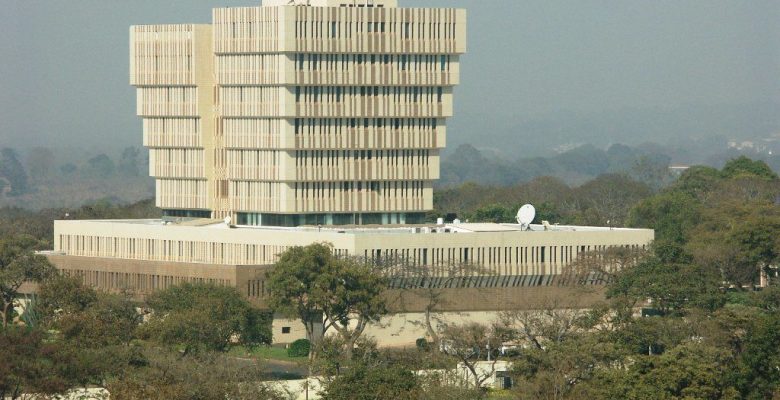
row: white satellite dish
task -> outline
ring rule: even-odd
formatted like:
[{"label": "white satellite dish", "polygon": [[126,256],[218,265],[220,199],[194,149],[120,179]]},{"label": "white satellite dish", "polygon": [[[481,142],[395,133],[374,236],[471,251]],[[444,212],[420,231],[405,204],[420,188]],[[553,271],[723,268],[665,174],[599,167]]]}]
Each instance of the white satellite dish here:
[{"label": "white satellite dish", "polygon": [[524,204],[518,211],[516,217],[517,222],[522,226],[528,227],[530,224],[534,219],[535,217],[535,208],[530,204]]}]

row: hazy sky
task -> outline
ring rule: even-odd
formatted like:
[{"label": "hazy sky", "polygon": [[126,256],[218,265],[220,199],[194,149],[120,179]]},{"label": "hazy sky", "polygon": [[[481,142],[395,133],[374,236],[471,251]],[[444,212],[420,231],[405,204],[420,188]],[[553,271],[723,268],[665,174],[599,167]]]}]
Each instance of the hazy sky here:
[{"label": "hazy sky", "polygon": [[[449,134],[458,141],[477,142],[489,138],[490,130],[471,131],[478,121],[492,121],[500,127],[566,111],[588,114],[618,111],[624,109],[665,108],[704,104],[739,104],[780,100],[780,0],[702,1],[594,0],[546,1],[447,1],[399,0],[401,6],[462,7],[468,9],[468,53],[461,58],[461,85],[455,89],[455,118],[451,121]],[[87,142],[98,148],[141,144],[140,120],[135,114],[135,93],[128,83],[128,27],[134,24],[210,22],[212,7],[258,5],[248,0],[50,0],[4,0],[0,14],[0,147],[37,145],[66,146]]]}]

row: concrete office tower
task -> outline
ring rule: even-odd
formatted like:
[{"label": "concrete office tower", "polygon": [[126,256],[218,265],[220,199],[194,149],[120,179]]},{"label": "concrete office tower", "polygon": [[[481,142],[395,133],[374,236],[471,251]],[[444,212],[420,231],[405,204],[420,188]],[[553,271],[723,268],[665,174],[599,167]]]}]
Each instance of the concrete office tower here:
[{"label": "concrete office tower", "polygon": [[144,145],[150,148],[150,174],[156,178],[156,204],[170,216],[230,218],[239,224],[279,226],[365,224],[397,224],[421,222],[425,211],[432,209],[432,182],[439,177],[439,151],[445,146],[446,118],[452,115],[452,92],[459,79],[459,55],[465,51],[465,9],[398,8],[394,0],[357,1],[353,0],[266,0],[261,7],[219,8],[213,11],[213,25],[174,25],[132,26],[130,83],[137,87],[138,113],[143,119]]}]

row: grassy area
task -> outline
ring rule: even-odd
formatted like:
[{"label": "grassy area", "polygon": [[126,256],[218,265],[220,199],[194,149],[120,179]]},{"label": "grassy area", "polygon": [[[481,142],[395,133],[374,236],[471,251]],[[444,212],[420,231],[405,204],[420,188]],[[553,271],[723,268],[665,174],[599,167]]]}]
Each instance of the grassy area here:
[{"label": "grassy area", "polygon": [[289,357],[287,354],[287,349],[281,347],[269,346],[257,346],[252,348],[248,348],[244,346],[236,346],[230,349],[229,354],[238,357],[248,357],[264,359],[270,359],[284,361],[302,361],[306,360],[306,357]]},{"label": "grassy area", "polygon": [[488,392],[487,398],[488,400],[499,399],[510,399],[515,398],[515,394],[512,391],[508,390],[492,390]]}]

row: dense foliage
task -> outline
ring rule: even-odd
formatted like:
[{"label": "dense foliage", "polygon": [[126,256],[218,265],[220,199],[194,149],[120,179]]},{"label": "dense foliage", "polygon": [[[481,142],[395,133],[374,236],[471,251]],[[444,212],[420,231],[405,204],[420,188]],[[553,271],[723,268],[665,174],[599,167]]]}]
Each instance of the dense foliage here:
[{"label": "dense foliage", "polygon": [[271,314],[254,309],[246,299],[241,296],[235,288],[203,284],[185,283],[151,294],[146,302],[152,313],[148,322],[140,328],[140,337],[166,345],[182,347],[184,354],[206,351],[227,351],[230,346],[238,344],[252,346],[271,343]]},{"label": "dense foliage", "polygon": [[269,295],[269,304],[274,311],[300,320],[306,328],[307,337],[314,341],[310,357],[314,357],[318,349],[315,332],[315,325],[322,324],[323,335],[334,329],[342,341],[343,352],[349,357],[367,325],[372,322],[377,322],[387,311],[382,293],[388,286],[387,279],[369,264],[360,260],[335,256],[330,245],[319,243],[315,243],[304,247],[294,246],[280,254],[279,260],[267,275],[267,284]]},{"label": "dense foliage", "polygon": [[42,249],[52,249],[53,231],[53,220],[82,219],[125,219],[148,218],[159,218],[162,213],[155,205],[153,198],[126,205],[118,205],[105,200],[90,203],[74,208],[67,208],[45,209],[36,211],[15,207],[0,207],[0,238],[22,235],[29,235],[41,242],[38,247]]},{"label": "dense foliage", "polygon": [[[728,162],[722,170],[698,166],[686,171],[675,184],[641,201],[630,210],[630,225],[656,229],[656,240],[651,253],[637,264],[616,274],[608,287],[610,303],[583,321],[599,321],[596,325],[581,325],[563,341],[546,340],[545,346],[524,350],[515,361],[517,394],[522,398],[619,398],[630,399],[737,398],[760,399],[780,396],[780,378],[775,371],[780,363],[779,331],[780,317],[777,313],[780,288],[774,278],[780,247],[780,218],[775,201],[780,189],[778,178],[763,162],[740,158]],[[763,273],[771,285],[759,291],[752,290]],[[636,307],[644,307],[653,317],[631,317]]]},{"label": "dense foliage", "polygon": [[15,301],[20,295],[20,288],[27,282],[41,282],[54,273],[54,269],[45,257],[35,254],[35,250],[39,249],[42,245],[37,239],[27,235],[18,235],[14,236],[0,237],[0,307],[0,324],[5,329],[13,319]]},{"label": "dense foliage", "polygon": [[[22,317],[33,314],[37,318],[22,318],[0,330],[0,347],[3,355],[0,359],[0,397],[15,399],[29,393],[50,394],[63,393],[72,388],[98,386],[107,388],[115,399],[250,399],[259,398],[278,399],[282,395],[260,382],[268,377],[258,360],[241,360],[230,357],[226,351],[234,344],[268,344],[270,340],[270,315],[253,308],[232,288],[203,285],[175,286],[154,295],[146,302],[139,302],[125,295],[99,292],[82,284],[80,279],[52,273],[42,279],[38,295],[30,298]],[[142,323],[141,309],[155,310],[148,323]]]},{"label": "dense foliage", "polygon": [[288,357],[308,357],[311,347],[311,341],[307,339],[297,339],[290,344],[287,350]]},{"label": "dense foliage", "polygon": [[434,195],[434,210],[430,218],[441,217],[450,220],[457,218],[463,221],[476,222],[493,222],[514,223],[517,211],[522,204],[529,203],[536,207],[536,223],[546,220],[550,223],[608,226],[622,226],[627,223],[630,209],[638,202],[651,196],[653,192],[651,188],[624,175],[611,174],[601,176],[580,186],[572,188],[556,178],[542,177],[534,179],[527,183],[504,187],[493,187],[472,183],[468,183],[458,187],[436,191]]},{"label": "dense foliage", "polygon": [[[514,387],[506,396],[524,399],[757,399],[780,398],[780,288],[777,267],[780,262],[780,178],[762,162],[738,157],[721,168],[693,167],[660,191],[620,174],[603,175],[574,189],[553,178],[538,178],[526,184],[500,188],[468,184],[436,193],[437,214],[475,221],[511,221],[517,206],[527,202],[537,205],[539,220],[566,223],[630,225],[655,229],[656,241],[645,254],[621,250],[582,258],[572,269],[578,277],[596,273],[608,281],[605,302],[588,310],[574,310],[563,304],[550,304],[545,309],[507,311],[491,324],[429,324],[429,338],[435,344],[406,349],[380,349],[362,333],[367,323],[380,321],[387,311],[381,294],[388,282],[375,267],[359,260],[336,257],[328,244],[293,248],[282,254],[267,283],[273,308],[311,324],[323,320],[333,335],[312,345],[309,365],[324,375],[322,396],[332,399],[390,398],[431,399],[473,399],[492,394],[475,388],[488,380],[476,364],[510,360]],[[55,394],[74,387],[103,386],[117,399],[221,399],[280,398],[281,394],[260,382],[268,378],[259,359],[231,357],[230,349],[236,345],[255,346],[271,342],[270,315],[256,310],[232,288],[187,284],[160,291],[142,302],[122,294],[97,292],[74,278],[58,275],[34,250],[48,247],[51,233],[42,221],[64,210],[31,213],[16,209],[0,210],[0,288],[5,302],[18,298],[19,282],[32,279],[41,287],[21,317],[4,307],[5,325],[0,333],[0,397],[18,398],[21,393]],[[148,202],[122,208],[101,203],[69,211],[71,217],[125,217],[157,212]],[[597,261],[608,257],[623,268],[605,272]],[[461,378],[446,375],[460,363]],[[512,351],[497,351],[508,344]],[[417,375],[416,370],[437,371]]]}]

